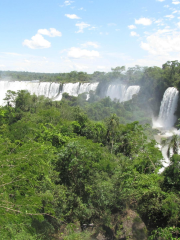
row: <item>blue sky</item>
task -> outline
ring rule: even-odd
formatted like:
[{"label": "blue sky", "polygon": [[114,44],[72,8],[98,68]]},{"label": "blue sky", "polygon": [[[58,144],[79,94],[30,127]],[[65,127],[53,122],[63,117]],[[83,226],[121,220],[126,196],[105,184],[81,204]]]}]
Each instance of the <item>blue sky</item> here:
[{"label": "blue sky", "polygon": [[122,66],[130,67],[135,65],[148,66],[160,66],[168,60],[180,60],[180,0],[126,0],[128,1],[116,0],[109,1],[101,0],[77,0],[73,1],[69,0],[35,0],[28,1],[20,0],[1,0],[0,5],[0,70],[30,71],[39,72],[57,72],[84,71],[91,73],[95,71],[110,71],[111,67]]}]

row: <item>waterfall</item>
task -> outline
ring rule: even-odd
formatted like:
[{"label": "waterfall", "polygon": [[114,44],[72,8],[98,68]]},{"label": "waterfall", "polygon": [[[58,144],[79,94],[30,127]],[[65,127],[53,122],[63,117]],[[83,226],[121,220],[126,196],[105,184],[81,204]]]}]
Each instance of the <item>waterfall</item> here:
[{"label": "waterfall", "polygon": [[40,82],[37,80],[33,80],[31,81],[0,81],[0,107],[4,103],[3,99],[4,99],[8,90],[15,91],[22,90],[26,90],[30,92],[30,94],[35,94],[38,96],[42,95],[46,97],[50,98],[53,100],[60,101],[62,98],[62,94],[66,92],[67,93],[72,96],[76,96],[76,97],[80,94],[85,92],[88,94],[91,90],[95,91],[99,83],[98,82],[94,83],[82,83],[82,84],[78,82],[76,83],[69,83],[63,84],[51,82]]},{"label": "waterfall", "polygon": [[93,83],[84,83],[80,84],[79,93],[79,94],[87,92],[85,93],[87,93],[87,97],[86,100],[88,100],[90,96],[89,95],[90,90],[91,91],[95,91],[99,83],[97,82]]},{"label": "waterfall", "polygon": [[[62,95],[63,93],[67,93],[71,96],[75,96],[76,98],[79,94],[86,93],[87,93],[87,97],[86,100],[90,99],[89,98],[89,92],[91,91],[95,91],[97,88],[99,83],[98,82],[92,83],[66,83],[64,84],[52,82],[39,82],[39,80],[33,80],[31,81],[0,81],[0,105],[3,105],[3,100],[5,97],[8,90],[14,91],[23,90],[28,90],[31,94],[35,94],[38,96],[42,95],[49,98],[53,100],[59,101],[62,99]],[[121,102],[127,101],[131,99],[134,94],[138,94],[140,87],[138,86],[131,86],[127,87],[126,85],[122,84],[110,84],[105,95],[110,97],[112,100],[117,99]]]},{"label": "waterfall", "polygon": [[178,98],[179,93],[177,89],[173,87],[169,87],[165,92],[161,103],[160,109],[159,116],[156,123],[155,122],[155,126],[156,124],[166,129],[168,129],[174,126],[176,120],[176,116],[174,114],[176,110],[177,106]]},{"label": "waterfall", "polygon": [[[76,96],[80,95],[78,94],[87,93],[88,96],[88,94],[91,90],[94,91],[95,91],[99,83],[98,82],[92,83],[82,83],[76,82],[78,83],[71,83],[63,84],[62,89],[62,90],[59,94],[55,100],[59,101],[60,100],[62,99],[62,94],[66,92],[67,93],[72,96],[78,97]],[[87,99],[88,101],[88,97],[87,95]]]},{"label": "waterfall", "polygon": [[[170,161],[167,155],[168,144],[162,147],[160,144],[162,139],[166,139],[171,138],[174,134],[176,135],[180,135],[180,131],[173,127],[177,118],[174,114],[176,110],[178,101],[178,97],[179,93],[177,89],[173,87],[169,87],[165,92],[162,99],[159,114],[157,120],[153,120],[153,128],[156,128],[160,130],[160,131],[157,136],[156,134],[155,136],[155,140],[159,143],[159,147],[162,153],[163,157],[161,161],[163,166],[159,171],[159,173],[163,172],[165,168],[169,166],[170,162]],[[172,149],[170,149],[170,153],[172,157]]]},{"label": "waterfall", "polygon": [[126,91],[124,97],[123,101],[127,101],[132,99],[133,95],[138,94],[140,90],[140,86],[129,86]]},{"label": "waterfall", "polygon": [[138,94],[140,89],[140,86],[131,86],[127,87],[126,85],[122,84],[113,84],[109,85],[109,86],[107,90],[106,95],[107,96],[109,96],[112,100],[117,99],[121,102],[125,102],[126,101],[131,100],[134,94]]},{"label": "waterfall", "polygon": [[93,91],[95,91],[99,83],[97,82],[93,83],[84,83],[80,84],[79,94],[86,92],[88,93],[92,90]]},{"label": "waterfall", "polygon": [[51,83],[48,96],[49,98],[54,99],[57,97],[60,91],[60,86],[62,86],[58,83]]},{"label": "waterfall", "polygon": [[110,84],[107,90],[106,96],[109,96],[112,100],[117,99],[121,102],[123,102],[125,92],[127,87],[125,86],[127,85],[119,84],[112,84],[111,86]]},{"label": "waterfall", "polygon": [[62,90],[59,94],[55,100],[58,101],[60,101],[62,99],[62,95],[63,93],[67,93],[71,96],[75,96],[76,97],[78,96],[79,88],[79,82],[75,83],[69,83],[63,84]]}]

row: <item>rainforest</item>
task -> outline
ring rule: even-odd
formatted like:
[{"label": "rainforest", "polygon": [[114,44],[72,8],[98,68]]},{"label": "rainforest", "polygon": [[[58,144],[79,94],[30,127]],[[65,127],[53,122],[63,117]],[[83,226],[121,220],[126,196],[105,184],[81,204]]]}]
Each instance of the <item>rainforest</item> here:
[{"label": "rainforest", "polygon": [[[144,67],[136,66],[127,69],[123,66],[112,68],[110,72],[95,72],[91,74],[83,72],[76,72],[51,74],[26,72],[0,71],[0,202],[0,233],[1,239],[36,240],[122,240],[133,239],[137,240],[174,239],[180,239],[180,156],[178,152],[179,144],[180,92],[180,61],[168,61],[160,67]],[[164,168],[162,149],[164,140],[169,151],[167,155],[169,164]],[[175,131],[167,138],[158,143],[156,136],[166,135],[167,131]]]}]

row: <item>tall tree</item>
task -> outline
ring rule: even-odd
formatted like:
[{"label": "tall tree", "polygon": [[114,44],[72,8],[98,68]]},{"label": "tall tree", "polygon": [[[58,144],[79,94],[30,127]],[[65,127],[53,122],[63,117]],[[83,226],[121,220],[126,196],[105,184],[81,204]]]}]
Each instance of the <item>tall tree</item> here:
[{"label": "tall tree", "polygon": [[107,138],[110,140],[111,144],[111,155],[113,151],[113,146],[115,138],[116,132],[119,126],[119,119],[116,114],[111,115],[107,120]]}]

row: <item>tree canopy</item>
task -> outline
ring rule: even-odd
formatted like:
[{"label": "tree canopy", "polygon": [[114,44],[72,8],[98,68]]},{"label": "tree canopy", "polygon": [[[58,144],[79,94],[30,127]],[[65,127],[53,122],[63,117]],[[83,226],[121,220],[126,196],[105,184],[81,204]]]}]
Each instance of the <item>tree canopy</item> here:
[{"label": "tree canopy", "polygon": [[[90,99],[86,102],[83,94],[75,97],[64,94],[61,102],[56,102],[42,96],[31,95],[26,90],[16,91],[8,91],[5,99],[6,105],[0,107],[0,225],[1,239],[63,239],[67,240],[78,239],[89,239],[96,236],[86,229],[85,231],[77,230],[78,226],[84,230],[84,226],[95,226],[94,234],[101,232],[108,238],[119,239],[126,212],[131,210],[135,211],[145,224],[147,228],[147,236],[151,239],[178,239],[180,235],[180,202],[179,189],[180,185],[179,172],[180,159],[177,149],[178,138],[174,136],[169,143],[170,148],[174,148],[174,153],[170,158],[170,166],[162,173],[158,173],[162,165],[162,155],[153,136],[154,132],[148,124],[150,117],[149,108],[144,107],[144,101],[149,102],[149,106],[153,105],[153,109],[155,112],[159,102],[155,107],[153,103],[160,98],[156,91],[160,90],[160,96],[166,87],[173,86],[179,87],[179,63],[175,61],[164,64],[162,68],[157,67],[145,68],[136,67],[130,68],[125,72],[124,67],[117,67],[110,73],[96,72],[90,76],[89,74],[74,72],[62,75],[65,79],[70,76],[72,80],[89,81],[88,78],[99,79],[101,85],[105,77],[104,84],[110,80],[113,74],[121,80],[142,85],[143,89],[148,88],[149,94],[143,91],[131,100],[124,103],[113,101],[109,98],[102,98],[96,93],[90,93]],[[31,73],[26,78],[34,77],[39,76]],[[56,74],[51,76],[59,77]]]}]

